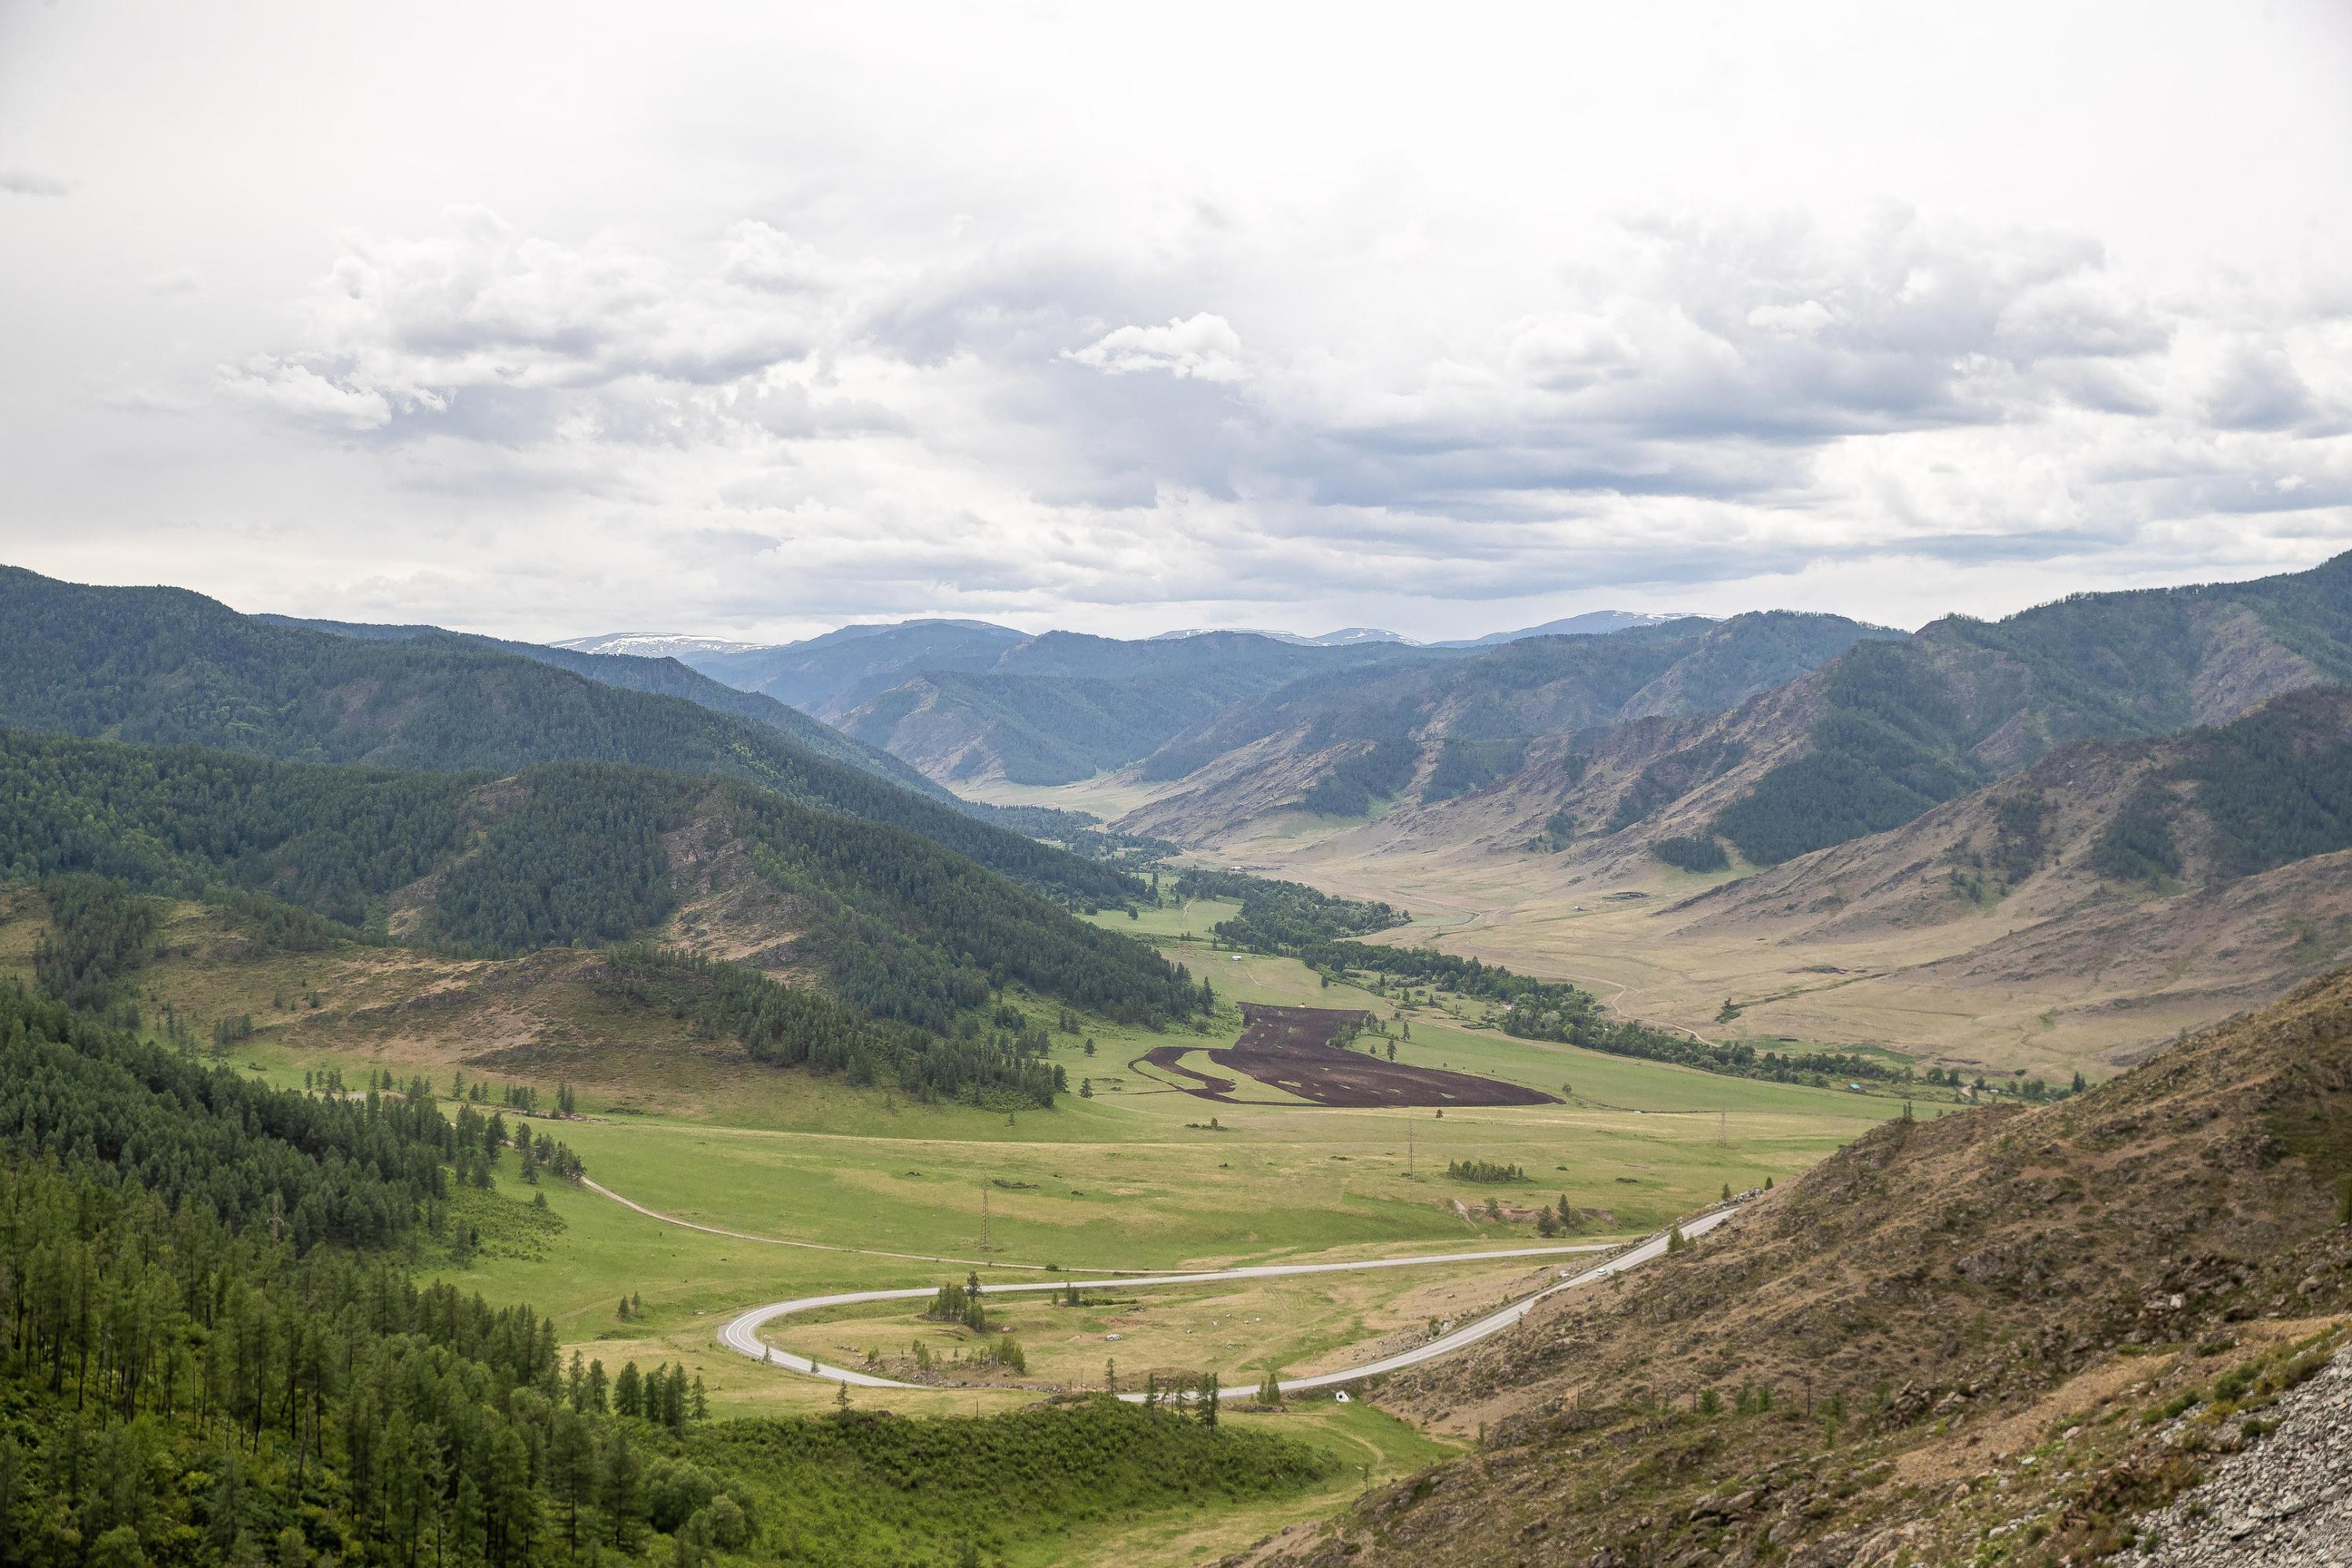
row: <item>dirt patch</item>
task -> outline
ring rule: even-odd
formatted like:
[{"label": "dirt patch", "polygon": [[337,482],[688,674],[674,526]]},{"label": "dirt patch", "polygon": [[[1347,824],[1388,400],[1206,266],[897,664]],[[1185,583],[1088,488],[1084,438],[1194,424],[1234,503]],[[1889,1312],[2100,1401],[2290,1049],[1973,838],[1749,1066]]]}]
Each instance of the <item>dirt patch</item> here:
[{"label": "dirt patch", "polygon": [[[1354,1038],[1372,1017],[1367,1011],[1244,1005],[1244,1032],[1232,1047],[1209,1051],[1211,1061],[1308,1102],[1337,1107],[1426,1107],[1558,1104],[1557,1097],[1532,1089],[1464,1073],[1398,1064],[1332,1042]],[[1184,1047],[1157,1047],[1140,1059],[1171,1073],[1197,1081],[1183,1091],[1224,1103],[1281,1103],[1240,1098],[1237,1081],[1208,1075],[1181,1065]]]},{"label": "dirt patch", "polygon": [[1184,1089],[1186,1092],[1231,1103],[1238,1103],[1233,1098],[1239,1086],[1235,1079],[1202,1073],[1183,1064],[1181,1058],[1192,1047],[1157,1047],[1147,1052],[1138,1060],[1170,1073],[1195,1080],[1199,1087]]}]

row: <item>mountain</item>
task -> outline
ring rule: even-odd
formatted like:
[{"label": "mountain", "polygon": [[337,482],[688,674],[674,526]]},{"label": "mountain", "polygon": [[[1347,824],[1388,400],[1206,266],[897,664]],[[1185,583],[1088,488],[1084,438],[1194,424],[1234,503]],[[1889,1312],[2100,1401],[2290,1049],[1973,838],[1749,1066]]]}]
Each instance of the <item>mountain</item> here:
[{"label": "mountain", "polygon": [[1895,1017],[1939,994],[1947,1010],[1969,1004],[2035,1041],[2042,1060],[2063,1040],[2074,1062],[2129,1061],[2179,1028],[2262,1004],[2352,956],[2352,690],[2322,687],[2282,696],[2227,725],[2152,739],[2071,744],[2007,779],[1937,806],[1902,826],[1820,850],[1699,894],[1655,916],[1656,940],[1691,952],[1730,951],[1762,941],[1790,966],[1829,973],[1834,979],[1749,991],[1729,1036],[1828,1033],[1814,1007],[1816,988],[1834,983],[1839,1009]]},{"label": "mountain", "polygon": [[543,662],[454,637],[352,637],[259,620],[183,589],[83,587],[0,567],[0,725],[135,742],[212,745],[264,757],[416,769],[512,771],[558,759],[622,762],[737,777],[847,816],[904,827],[1015,879],[1076,901],[1121,901],[1132,885],[1123,877],[821,755],[775,730],[671,697],[607,686]]},{"label": "mountain", "polygon": [[1428,646],[1442,647],[1483,648],[1526,638],[1554,636],[1597,636],[1667,625],[1675,622],[1706,618],[1681,613],[1654,613],[1607,610],[1589,612],[1520,630],[1494,633],[1476,638],[1433,643]]},{"label": "mountain", "polygon": [[1906,642],[1866,645],[1815,676],[1819,710],[1787,754],[1716,812],[1712,826],[1752,860],[1767,864],[1907,821],[1936,804],[2026,766],[2067,742],[2147,734],[2225,721],[2286,690],[2352,679],[2352,553],[2305,573],[2240,583],[2073,596],[1994,623],[1958,617],[1934,623]]},{"label": "mountain", "polygon": [[1255,633],[1212,631],[1180,638],[1127,641],[1055,631],[1003,647],[982,669],[927,669],[886,689],[838,718],[844,732],[908,761],[942,783],[996,778],[1030,785],[1067,783],[1134,762],[1164,745],[1175,735],[1310,672],[1350,670],[1433,657],[1400,644],[1379,642],[1330,647],[1286,642]]},{"label": "mountain", "polygon": [[1140,779],[1177,785],[1124,819],[1124,826],[1191,843],[1228,836],[1269,813],[1301,806],[1336,816],[1360,816],[1378,799],[1424,806],[1512,784],[1531,770],[1540,779],[1574,736],[1630,721],[1717,712],[1813,669],[1865,638],[1893,636],[1837,616],[1773,612],[1715,622],[1694,619],[1604,636],[1544,637],[1365,670],[1321,673],[1300,679],[1179,732],[1140,763]]},{"label": "mountain", "polygon": [[[1524,764],[1494,788],[1412,824],[1423,842],[1513,847],[1547,836],[1596,866],[1622,865],[1661,838],[1719,836],[1752,865],[1770,865],[1906,824],[1935,806],[2011,775],[2072,742],[2156,735],[2229,721],[2282,693],[2352,679],[2352,553],[2306,572],[2247,582],[2073,596],[1994,623],[1952,616],[1908,637],[1874,632],[1821,665],[1712,715],[1675,717],[1667,705],[1528,746]],[[1214,816],[1192,824],[1168,796],[1130,815],[1131,826],[1180,838],[1219,831]],[[1598,647],[1670,634],[1671,627],[1614,633]]]},{"label": "mountain", "polygon": [[777,647],[712,655],[693,654],[687,660],[702,672],[738,689],[759,692],[831,722],[917,671],[964,671],[988,668],[1006,648],[1024,641],[1024,633],[985,623],[956,620],[918,620],[892,625],[845,626],[813,638]]},{"label": "mountain", "polygon": [[1986,1108],[1882,1125],[1678,1251],[1615,1281],[1543,1302],[1518,1327],[1469,1352],[1397,1374],[1372,1395],[1385,1407],[1477,1440],[1475,1451],[1366,1499],[1322,1530],[1286,1532],[1250,1561],[1360,1568],[1432,1563],[1623,1568],[1769,1562],[1796,1568],[1990,1563],[2040,1568],[2106,1560],[2140,1531],[2142,1515],[2190,1488],[2223,1454],[2261,1443],[2291,1390],[2326,1367],[2342,1339],[2326,1321],[2352,1306],[2352,1232],[2339,1223],[2339,1196],[2352,1174],[2352,977],[2338,973],[2254,1015],[2195,1037],[2089,1092],[2035,1108]]},{"label": "mountain", "polygon": [[654,658],[682,658],[689,655],[714,656],[759,651],[772,645],[742,642],[719,638],[672,634],[614,633],[557,641],[550,646],[564,650],[600,655],[618,655]]},{"label": "mountain", "polygon": [[[0,785],[12,807],[0,825],[0,871],[14,881],[89,871],[147,890],[190,897],[256,892],[391,938],[494,956],[657,939],[818,984],[826,996],[865,1016],[941,1036],[1007,983],[1126,1023],[1164,1022],[1196,1010],[1198,994],[1152,950],[1093,925],[903,827],[856,819],[742,782],[609,763],[555,763],[502,776],[276,762],[197,747],[155,747],[0,730]],[[803,1020],[812,1031],[846,1026],[818,1013]],[[762,1005],[807,1008],[780,995]]]},{"label": "mountain", "polygon": [[954,797],[898,759],[845,736],[835,729],[763,694],[739,690],[688,667],[677,658],[508,641],[427,626],[361,624],[263,615],[255,619],[375,642],[439,638],[488,648],[566,669],[605,686],[682,699],[711,711],[731,715],[778,731],[814,752],[941,801],[961,805]]}]

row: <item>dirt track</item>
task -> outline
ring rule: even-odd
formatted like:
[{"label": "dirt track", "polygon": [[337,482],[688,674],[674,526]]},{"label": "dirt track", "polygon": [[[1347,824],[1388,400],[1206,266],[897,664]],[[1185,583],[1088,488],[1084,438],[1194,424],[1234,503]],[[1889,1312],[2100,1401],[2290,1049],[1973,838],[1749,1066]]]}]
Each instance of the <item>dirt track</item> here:
[{"label": "dirt track", "polygon": [[[1535,1089],[1469,1074],[1399,1064],[1333,1043],[1372,1021],[1365,1012],[1244,1005],[1245,1029],[1234,1047],[1209,1051],[1210,1060],[1307,1101],[1336,1107],[1428,1107],[1557,1104],[1557,1097]],[[1197,1081],[1182,1091],[1227,1104],[1275,1103],[1239,1097],[1237,1081],[1202,1073],[1181,1063],[1189,1047],[1160,1047],[1139,1058],[1164,1071]]]}]

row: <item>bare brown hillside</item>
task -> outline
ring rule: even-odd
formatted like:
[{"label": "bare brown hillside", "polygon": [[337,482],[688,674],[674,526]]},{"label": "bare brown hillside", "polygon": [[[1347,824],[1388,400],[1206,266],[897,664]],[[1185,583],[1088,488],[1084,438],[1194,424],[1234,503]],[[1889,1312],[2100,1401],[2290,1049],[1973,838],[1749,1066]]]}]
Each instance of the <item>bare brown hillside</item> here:
[{"label": "bare brown hillside", "polygon": [[1398,1379],[1378,1394],[1385,1405],[1484,1439],[1475,1454],[1375,1497],[1314,1536],[1271,1542],[1266,1554],[1297,1563],[1600,1565],[1788,1563],[1792,1568],[1998,1562],[2026,1567],[2091,1562],[2128,1543],[2133,1518],[2195,1480],[2210,1455],[2259,1440],[2266,1400],[2323,1363],[2352,1300],[2352,1229],[2338,1223],[2338,1192],[2352,1168],[2352,976],[2339,973],[2252,1016],[2198,1036],[2086,1096],[2032,1110],[1979,1110],[1877,1129],[1698,1242],[1610,1289],[1569,1297],[1489,1347]]}]

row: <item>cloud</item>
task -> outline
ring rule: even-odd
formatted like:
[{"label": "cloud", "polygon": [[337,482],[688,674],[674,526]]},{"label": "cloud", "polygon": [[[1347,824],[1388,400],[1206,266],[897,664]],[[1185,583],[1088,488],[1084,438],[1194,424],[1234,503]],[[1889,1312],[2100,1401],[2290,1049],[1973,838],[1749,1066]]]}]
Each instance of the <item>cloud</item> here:
[{"label": "cloud", "polygon": [[1107,333],[1090,344],[1066,353],[1067,359],[1113,375],[1160,371],[1179,378],[1217,383],[1240,381],[1244,374],[1241,340],[1223,317],[1203,312],[1186,319],[1172,319],[1164,326],[1124,326]]},{"label": "cloud", "polygon": [[19,168],[0,169],[0,192],[33,196],[63,197],[70,194],[73,184],[68,180]]},{"label": "cloud", "polygon": [[356,432],[377,429],[389,422],[393,413],[384,395],[373,390],[340,384],[304,365],[261,356],[237,371],[223,367],[219,376],[220,389],[236,400],[305,424],[337,431]]},{"label": "cloud", "polygon": [[2311,391],[2297,372],[2290,356],[2283,348],[2242,342],[2231,347],[2207,391],[2206,406],[2210,420],[2221,429],[2242,431],[2282,430],[2309,418],[2315,413]]},{"label": "cloud", "polygon": [[594,535],[514,533],[505,548],[663,586],[666,622],[719,605],[738,627],[786,605],[809,616],[939,611],[1072,621],[1092,607],[1160,605],[1184,621],[1315,592],[1345,621],[1381,618],[1339,606],[1687,590],[1896,559],[2011,578],[2038,563],[2242,549],[2253,517],[2283,542],[2352,496],[2352,378],[2332,376],[2339,329],[2286,284],[2156,290],[2076,234],[1969,227],[1886,206],[1843,228],[1784,215],[1639,215],[1591,233],[1516,289],[1448,301],[1402,332],[1379,318],[1393,260],[1342,235],[1269,263],[1246,252],[1249,225],[1192,225],[1178,242],[969,236],[919,253],[824,246],[779,222],[743,218],[673,246],[528,235],[484,210],[459,210],[421,237],[354,236],[296,310],[297,330],[216,378],[236,405],[387,457],[395,488],[605,519]]}]

